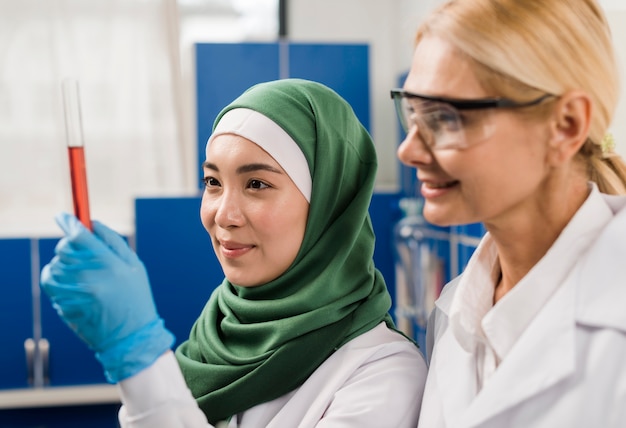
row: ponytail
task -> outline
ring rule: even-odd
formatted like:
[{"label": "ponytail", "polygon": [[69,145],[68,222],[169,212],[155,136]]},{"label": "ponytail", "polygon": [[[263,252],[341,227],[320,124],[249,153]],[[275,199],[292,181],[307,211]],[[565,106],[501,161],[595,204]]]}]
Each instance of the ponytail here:
[{"label": "ponytail", "polygon": [[615,152],[615,144],[611,134],[607,133],[600,144],[595,143],[589,138],[580,150],[580,154],[587,159],[588,171],[588,178],[592,181],[596,183],[600,192],[607,194],[620,195],[626,194],[626,163],[622,157]]}]

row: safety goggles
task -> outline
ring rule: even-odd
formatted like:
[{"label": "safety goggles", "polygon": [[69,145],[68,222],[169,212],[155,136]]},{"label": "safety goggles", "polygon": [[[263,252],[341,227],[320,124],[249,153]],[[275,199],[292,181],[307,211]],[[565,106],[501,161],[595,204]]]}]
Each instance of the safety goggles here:
[{"label": "safety goggles", "polygon": [[416,126],[420,137],[430,147],[434,149],[462,149],[481,142],[491,137],[495,129],[495,122],[492,117],[495,109],[502,108],[517,108],[534,106],[553,96],[550,93],[526,102],[519,102],[505,98],[457,99],[419,95],[399,89],[393,89],[391,93],[400,122],[405,132]]}]

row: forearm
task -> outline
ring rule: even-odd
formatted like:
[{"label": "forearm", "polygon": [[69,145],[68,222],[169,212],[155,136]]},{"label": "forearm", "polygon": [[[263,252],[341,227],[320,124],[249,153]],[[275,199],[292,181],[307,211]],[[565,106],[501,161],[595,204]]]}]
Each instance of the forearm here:
[{"label": "forearm", "polygon": [[176,360],[172,351],[167,351],[151,366],[135,375],[118,383],[123,405],[119,414],[120,425],[124,428],[157,428],[164,427],[197,428],[211,428],[203,413],[197,405],[185,382]]}]

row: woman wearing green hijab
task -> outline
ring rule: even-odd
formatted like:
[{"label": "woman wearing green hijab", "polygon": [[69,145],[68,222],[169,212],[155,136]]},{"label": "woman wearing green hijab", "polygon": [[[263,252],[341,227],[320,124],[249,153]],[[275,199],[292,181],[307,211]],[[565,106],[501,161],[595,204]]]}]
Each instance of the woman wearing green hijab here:
[{"label": "woman wearing green hijab", "polygon": [[[154,309],[146,275],[128,274],[129,281],[120,280],[120,269],[111,269],[105,262],[93,269],[94,255],[109,249],[143,273],[141,262],[128,255],[109,230],[96,222],[93,236],[70,215],[58,220],[67,235],[57,246],[57,256],[42,273],[42,285],[67,323],[94,349],[110,381],[119,383],[123,402],[119,420],[123,427],[204,427],[225,424],[230,427],[416,427],[426,371],[424,360],[415,345],[395,330],[388,313],[391,303],[383,277],[373,264],[374,236],[368,212],[378,163],[373,143],[349,106],[339,95],[321,84],[297,79],[287,79],[255,85],[219,113],[206,148],[205,183],[200,215],[226,277],[212,295],[192,329],[189,337],[173,354],[170,350],[172,339]],[[86,294],[94,294],[94,305],[110,319],[136,318],[141,301],[111,315],[108,310],[132,290],[141,289],[149,303],[133,332],[120,322],[104,334],[91,332],[90,323],[83,323],[67,289],[74,288],[82,303]],[[96,290],[105,286],[118,288],[117,300],[106,302]],[[81,252],[86,254],[88,269],[80,269]],[[123,282],[142,282],[140,288]]]}]

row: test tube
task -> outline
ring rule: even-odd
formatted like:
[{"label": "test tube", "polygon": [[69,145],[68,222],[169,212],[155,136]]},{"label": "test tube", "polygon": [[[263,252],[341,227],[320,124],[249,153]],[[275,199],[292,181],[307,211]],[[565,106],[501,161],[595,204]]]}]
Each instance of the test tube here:
[{"label": "test tube", "polygon": [[68,153],[74,212],[76,216],[88,229],[92,230],[91,220],[89,208],[86,167],[84,152],[84,144],[78,82],[74,79],[65,79],[62,83],[67,143]]}]

